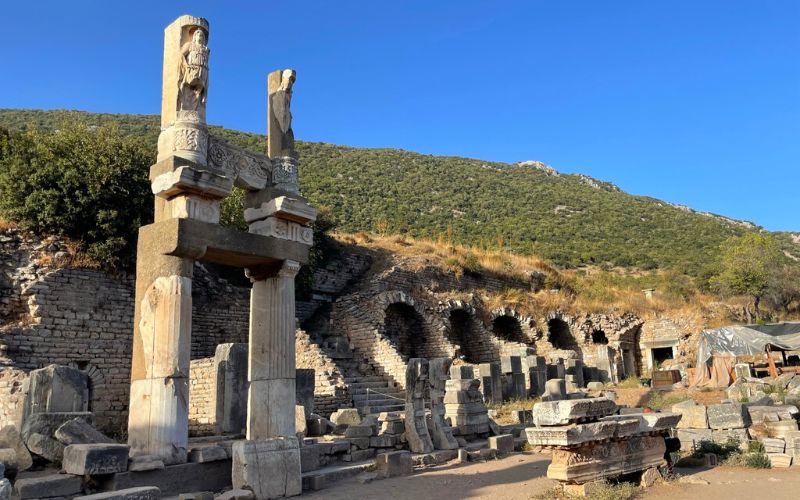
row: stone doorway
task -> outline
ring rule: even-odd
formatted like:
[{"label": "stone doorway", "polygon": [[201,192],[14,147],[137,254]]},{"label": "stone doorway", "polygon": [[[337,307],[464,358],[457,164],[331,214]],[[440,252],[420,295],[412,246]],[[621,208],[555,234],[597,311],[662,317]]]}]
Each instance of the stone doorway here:
[{"label": "stone doorway", "polygon": [[656,347],[651,349],[652,362],[652,366],[654,370],[658,370],[665,362],[674,360],[674,354],[673,347],[669,346],[670,347]]},{"label": "stone doorway", "polygon": [[389,305],[385,311],[384,328],[385,335],[395,346],[402,355],[408,358],[424,357],[425,347],[424,320],[414,307],[401,302],[397,302]]}]

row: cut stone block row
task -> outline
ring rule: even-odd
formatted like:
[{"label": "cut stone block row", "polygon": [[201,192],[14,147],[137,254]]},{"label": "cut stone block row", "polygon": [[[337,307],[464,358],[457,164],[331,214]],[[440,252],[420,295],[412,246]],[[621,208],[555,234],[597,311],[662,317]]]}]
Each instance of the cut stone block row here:
[{"label": "cut stone block row", "polygon": [[536,403],[533,408],[533,419],[536,426],[553,426],[564,425],[586,419],[595,419],[613,414],[618,409],[615,402],[606,398],[586,398],[582,399],[542,402]]}]

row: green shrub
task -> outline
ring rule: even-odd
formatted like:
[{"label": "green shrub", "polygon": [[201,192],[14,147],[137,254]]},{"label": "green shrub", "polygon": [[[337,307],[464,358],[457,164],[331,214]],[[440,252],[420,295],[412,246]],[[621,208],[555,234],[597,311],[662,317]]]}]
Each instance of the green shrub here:
[{"label": "green shrub", "polygon": [[751,453],[746,455],[745,463],[747,467],[754,468],[762,469],[771,468],[771,463],[767,454],[763,453]]},{"label": "green shrub", "polygon": [[0,215],[28,229],[67,236],[83,242],[83,249],[90,258],[111,269],[131,267],[137,232],[140,225],[152,219],[153,198],[149,188],[148,169],[156,157],[141,138],[121,135],[116,127],[91,128],[80,124],[66,124],[54,133],[27,132],[5,133],[0,152]]},{"label": "green shrub", "polygon": [[762,442],[761,442],[757,440],[752,440],[748,442],[748,452],[753,453],[765,453],[765,448]]}]

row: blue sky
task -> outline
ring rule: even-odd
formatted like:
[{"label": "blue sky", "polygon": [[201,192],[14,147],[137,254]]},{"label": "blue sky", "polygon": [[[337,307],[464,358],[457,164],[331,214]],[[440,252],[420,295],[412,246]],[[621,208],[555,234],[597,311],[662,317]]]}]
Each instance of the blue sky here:
[{"label": "blue sky", "polygon": [[394,147],[432,154],[458,155],[500,161],[541,160],[564,172],[579,172],[616,183],[624,190],[755,222],[773,230],[800,230],[798,193],[800,185],[800,4],[796,1],[482,1],[325,1],[179,2],[142,0],[135,2],[7,2],[0,15],[2,65],[0,71],[0,107],[61,108],[108,112],[157,114],[160,109],[163,28],[180,14],[189,13],[210,19],[212,53],[208,113],[208,122],[246,131],[265,132],[265,73],[289,66],[298,71],[293,108],[295,134],[299,139],[369,147]]}]

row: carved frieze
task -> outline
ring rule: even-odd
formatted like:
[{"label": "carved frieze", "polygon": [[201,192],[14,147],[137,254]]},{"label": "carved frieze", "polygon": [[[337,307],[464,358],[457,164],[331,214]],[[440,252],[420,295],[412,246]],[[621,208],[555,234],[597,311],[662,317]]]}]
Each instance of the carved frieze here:
[{"label": "carved frieze", "polygon": [[224,171],[234,179],[234,184],[238,187],[249,190],[260,190],[268,186],[271,178],[272,163],[268,156],[252,153],[233,145],[218,137],[211,135],[209,139],[208,154],[208,160],[211,165]]}]

